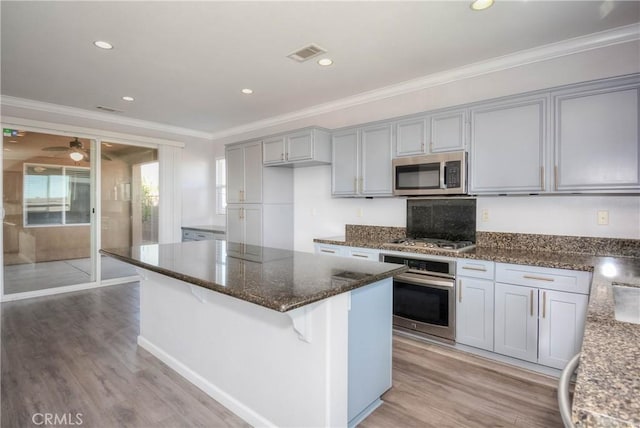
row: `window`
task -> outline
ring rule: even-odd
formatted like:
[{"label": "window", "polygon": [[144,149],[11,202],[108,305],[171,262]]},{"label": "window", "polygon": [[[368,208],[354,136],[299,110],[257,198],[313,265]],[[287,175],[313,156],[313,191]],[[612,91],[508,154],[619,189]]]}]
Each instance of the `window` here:
[{"label": "window", "polygon": [[86,225],[90,223],[90,168],[60,166],[43,164],[28,164],[24,163],[24,226],[52,226],[75,225]]},{"label": "window", "polygon": [[226,214],[226,165],[225,158],[216,158],[216,214]]}]

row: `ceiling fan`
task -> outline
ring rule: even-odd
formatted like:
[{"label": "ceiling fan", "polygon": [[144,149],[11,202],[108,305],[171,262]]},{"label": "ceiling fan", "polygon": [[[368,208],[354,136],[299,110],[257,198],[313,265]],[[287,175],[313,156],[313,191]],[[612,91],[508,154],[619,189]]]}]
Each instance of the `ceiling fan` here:
[{"label": "ceiling fan", "polygon": [[[89,152],[83,147],[83,144],[76,136],[73,141],[70,141],[68,147],[62,146],[56,146],[46,147],[41,150],[46,151],[55,151],[59,152],[66,151],[69,153],[69,157],[76,162],[83,161],[90,162]],[[101,158],[104,160],[111,161],[112,159],[105,154],[101,154]]]}]

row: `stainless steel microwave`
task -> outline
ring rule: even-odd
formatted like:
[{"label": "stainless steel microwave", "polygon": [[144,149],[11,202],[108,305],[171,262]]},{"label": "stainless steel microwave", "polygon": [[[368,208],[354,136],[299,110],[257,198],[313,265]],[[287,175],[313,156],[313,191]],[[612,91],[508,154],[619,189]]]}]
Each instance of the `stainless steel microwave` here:
[{"label": "stainless steel microwave", "polygon": [[467,155],[465,151],[453,152],[394,159],[392,163],[393,167],[393,183],[394,195],[407,196],[452,195],[462,195],[467,193]]}]

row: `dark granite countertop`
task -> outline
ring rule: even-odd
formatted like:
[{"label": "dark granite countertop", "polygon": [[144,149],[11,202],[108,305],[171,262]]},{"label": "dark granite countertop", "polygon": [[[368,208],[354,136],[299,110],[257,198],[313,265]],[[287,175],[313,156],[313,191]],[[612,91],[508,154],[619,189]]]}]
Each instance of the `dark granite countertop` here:
[{"label": "dark granite countertop", "polygon": [[226,233],[226,228],[225,226],[215,225],[199,225],[195,226],[182,226],[182,230],[183,229],[198,231],[220,233]]},{"label": "dark granite countertop", "polygon": [[402,251],[417,254],[455,257],[545,267],[589,271],[593,272],[593,276],[581,355],[572,409],[574,421],[579,427],[640,427],[640,325],[615,320],[612,281],[640,286],[640,258],[616,256],[596,256],[585,254],[487,247],[477,247],[470,251],[462,253],[433,249],[398,248],[375,240],[348,241],[343,237],[313,240],[318,243],[380,249],[382,251]]},{"label": "dark granite countertop", "polygon": [[287,311],[358,288],[405,271],[405,267],[400,265],[333,257],[326,257],[307,253],[251,246],[216,240],[180,243],[145,245],[129,248],[101,249],[100,253],[145,269],[222,293],[281,312]]}]

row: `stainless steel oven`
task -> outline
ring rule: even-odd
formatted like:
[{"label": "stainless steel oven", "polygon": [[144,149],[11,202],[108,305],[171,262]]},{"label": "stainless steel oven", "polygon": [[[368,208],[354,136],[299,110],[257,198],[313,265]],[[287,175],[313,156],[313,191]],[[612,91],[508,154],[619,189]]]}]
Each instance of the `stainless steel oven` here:
[{"label": "stainless steel oven", "polygon": [[394,326],[434,338],[451,342],[455,342],[455,261],[450,261],[439,259],[425,259],[386,254],[381,254],[381,261],[392,263],[404,264],[410,267],[408,271],[394,277],[393,286],[393,320]]}]

